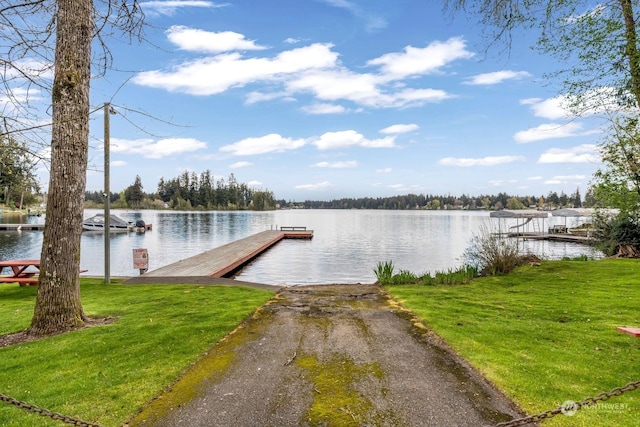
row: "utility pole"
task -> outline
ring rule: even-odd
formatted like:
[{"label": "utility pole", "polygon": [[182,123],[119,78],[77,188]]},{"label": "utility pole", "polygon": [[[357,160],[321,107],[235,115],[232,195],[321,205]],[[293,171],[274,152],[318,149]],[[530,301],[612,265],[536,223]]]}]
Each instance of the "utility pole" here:
[{"label": "utility pole", "polygon": [[110,149],[110,115],[112,110],[109,103],[107,101],[104,105],[104,169],[104,231],[104,280],[105,284],[110,284]]}]

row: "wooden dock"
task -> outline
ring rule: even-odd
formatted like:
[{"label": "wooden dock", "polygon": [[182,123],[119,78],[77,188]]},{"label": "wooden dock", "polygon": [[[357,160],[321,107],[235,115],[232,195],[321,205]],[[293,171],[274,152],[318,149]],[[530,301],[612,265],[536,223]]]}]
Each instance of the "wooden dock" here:
[{"label": "wooden dock", "polygon": [[586,244],[590,244],[593,240],[592,238],[587,236],[567,233],[551,233],[523,232],[518,233],[507,233],[507,237],[513,237],[522,239],[527,240],[543,240],[561,242],[575,243]]},{"label": "wooden dock", "polygon": [[44,224],[0,224],[0,231],[22,231],[26,230],[31,231],[43,231],[45,226]]},{"label": "wooden dock", "polygon": [[314,232],[303,227],[281,227],[281,229],[264,231],[242,239],[223,245],[200,254],[145,273],[142,277],[174,277],[207,276],[217,278],[227,277],[271,247],[283,239],[311,239]]}]

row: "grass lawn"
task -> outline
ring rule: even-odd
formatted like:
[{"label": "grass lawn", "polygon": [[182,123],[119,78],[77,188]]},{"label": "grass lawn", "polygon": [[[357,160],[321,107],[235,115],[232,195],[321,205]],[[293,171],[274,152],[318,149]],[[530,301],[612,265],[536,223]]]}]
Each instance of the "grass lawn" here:
[{"label": "grass lawn", "polygon": [[[386,287],[397,300],[417,315],[455,350],[521,406],[529,415],[556,408],[567,400],[577,401],[640,379],[640,339],[616,331],[617,326],[640,327],[640,262],[636,260],[600,260],[596,261],[545,261],[539,266],[522,267],[508,276],[475,278],[471,284],[454,286],[429,286],[419,285]],[[640,426],[640,388],[581,411],[572,416],[560,415],[541,424],[547,426]]]},{"label": "grass lawn", "polygon": [[[106,285],[99,279],[82,279],[81,291],[84,310],[89,316],[118,318],[113,324],[93,327],[32,342],[0,348],[0,393],[55,412],[108,426],[119,426],[173,381],[194,361],[272,296],[273,292],[243,287],[181,285],[148,285],[124,286],[116,283]],[[37,288],[6,284],[0,286],[0,335],[24,330],[30,325]],[[0,402],[0,426],[60,426],[61,423]]]}]

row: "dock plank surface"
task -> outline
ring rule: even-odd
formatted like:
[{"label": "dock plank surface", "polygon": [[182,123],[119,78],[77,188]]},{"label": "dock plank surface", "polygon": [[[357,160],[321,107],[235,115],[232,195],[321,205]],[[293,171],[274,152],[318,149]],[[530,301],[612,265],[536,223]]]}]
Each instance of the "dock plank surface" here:
[{"label": "dock plank surface", "polygon": [[203,276],[222,277],[245,264],[284,238],[311,238],[312,231],[289,231],[267,230],[233,242],[223,245],[200,254],[151,271],[143,275],[147,277]]}]

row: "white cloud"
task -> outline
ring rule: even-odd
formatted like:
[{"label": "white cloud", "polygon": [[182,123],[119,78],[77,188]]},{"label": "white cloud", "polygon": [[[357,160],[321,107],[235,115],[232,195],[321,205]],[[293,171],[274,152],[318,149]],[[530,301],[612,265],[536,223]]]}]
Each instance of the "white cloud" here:
[{"label": "white cloud", "polygon": [[432,89],[413,89],[409,88],[397,91],[393,87],[391,91],[386,91],[384,87],[385,81],[375,74],[359,74],[343,68],[335,69],[313,70],[305,72],[286,82],[285,86],[289,93],[310,93],[320,100],[329,101],[348,100],[361,105],[376,108],[385,108],[423,105],[425,103],[433,103],[452,98],[454,96],[444,91]]},{"label": "white cloud", "polygon": [[573,116],[568,107],[568,101],[566,97],[562,96],[558,96],[553,98],[549,98],[544,100],[540,98],[528,98],[520,101],[520,105],[529,105],[535,116],[551,120],[565,119]]},{"label": "white cloud", "polygon": [[315,167],[328,168],[353,168],[358,166],[358,162],[356,161],[348,161],[332,162],[328,162],[324,161],[326,162],[321,162],[317,163],[314,165]]},{"label": "white cloud", "polygon": [[232,144],[221,147],[219,151],[231,153],[233,155],[242,156],[263,154],[271,152],[280,152],[297,149],[305,145],[306,141],[303,139],[299,139],[285,138],[278,134],[271,134],[256,138],[247,138]]},{"label": "white cloud", "polygon": [[393,185],[389,185],[386,187],[392,189],[397,192],[402,193],[408,193],[420,191],[423,189],[423,185],[413,184],[409,185],[403,184],[391,184]]},{"label": "white cloud", "polygon": [[533,181],[542,180],[543,177],[541,176],[531,176],[533,177],[528,177],[527,180]]},{"label": "white cloud", "polygon": [[313,104],[308,106],[302,107],[301,110],[308,114],[316,115],[329,114],[341,114],[347,112],[346,108],[340,105],[324,103]]},{"label": "white cloud", "polygon": [[438,161],[438,164],[446,166],[458,166],[462,167],[481,166],[492,166],[519,161],[525,161],[524,156],[497,156],[493,157],[489,156],[490,157],[478,158],[456,158],[452,157],[444,158]]},{"label": "white cloud", "polygon": [[261,187],[263,183],[259,181],[255,180],[252,180],[247,183],[248,186],[253,188],[257,188]]},{"label": "white cloud", "polygon": [[115,138],[112,137],[110,146],[112,152],[136,154],[146,158],[150,158],[157,159],[170,156],[174,156],[182,153],[191,152],[206,148],[207,144],[192,138],[169,138],[156,141],[149,139],[128,140]]},{"label": "white cloud", "polygon": [[469,59],[475,55],[466,49],[466,42],[461,38],[457,37],[453,37],[444,42],[435,41],[423,48],[419,48],[411,46],[406,46],[403,52],[388,53],[367,62],[368,66],[380,66],[382,73],[390,78],[396,79],[416,75],[432,74],[438,72],[450,63],[459,59]]},{"label": "white cloud", "polygon": [[234,163],[228,167],[231,169],[243,168],[246,167],[251,166],[254,164],[251,162],[245,161],[242,161]]},{"label": "white cloud", "polygon": [[139,73],[131,79],[135,84],[201,96],[218,94],[234,88],[242,88],[249,84],[263,84],[267,90],[254,90],[247,97],[246,104],[272,100],[278,98],[289,99],[300,94],[310,94],[318,100],[318,104],[303,108],[310,114],[341,113],[351,111],[346,107],[336,106],[337,101],[348,101],[371,108],[396,108],[420,106],[429,103],[435,103],[456,97],[443,90],[428,88],[412,88],[400,80],[437,72],[453,61],[474,56],[464,48],[465,42],[459,38],[453,38],[443,42],[436,41],[423,48],[408,46],[401,52],[392,52],[367,62],[368,66],[380,66],[380,73],[357,73],[344,67],[338,62],[339,55],[330,43],[318,43],[283,51],[271,57],[247,57],[252,51],[265,49],[241,34],[229,31],[221,32],[212,32],[175,25],[167,33],[167,37],[183,49],[203,54],[198,58],[183,61],[166,70],[151,70]]},{"label": "white cloud", "polygon": [[380,133],[387,134],[399,134],[408,133],[419,129],[419,126],[416,124],[397,124],[385,128],[380,130]]},{"label": "white cloud", "polygon": [[[25,80],[25,76],[34,80],[41,78],[52,80],[54,76],[54,64],[51,62],[47,62],[33,58],[25,58],[7,63],[5,62],[3,71],[5,80],[10,81],[14,79],[21,80]],[[30,93],[35,93],[40,91],[35,90],[31,90]],[[13,88],[12,91],[20,90],[18,88]]]},{"label": "white cloud", "polygon": [[180,64],[169,71],[162,71],[156,70],[139,73],[132,79],[134,83],[145,86],[161,88],[171,91],[188,93],[194,95],[211,95],[221,93],[233,87],[242,87],[249,83],[270,81],[275,80],[311,69],[321,69],[334,66],[337,60],[337,54],[331,51],[332,44],[317,44],[282,52],[272,58],[253,58],[245,59],[237,52],[217,55],[198,59]]},{"label": "white cloud", "polygon": [[559,175],[561,176],[556,176],[552,179],[556,179],[564,181],[568,181],[583,180],[587,178],[587,176],[583,175]]},{"label": "white cloud", "polygon": [[126,166],[127,164],[127,162],[122,160],[117,160],[115,161],[111,161],[109,162],[110,166],[115,167],[119,167]]},{"label": "white cloud", "polygon": [[367,148],[390,148],[394,146],[395,137],[387,137],[379,139],[375,139],[371,140],[366,138],[361,134],[353,130],[346,130],[348,131],[328,132],[322,135],[313,142],[316,147],[321,150],[347,148],[345,147],[355,146]]},{"label": "white cloud", "polygon": [[34,93],[39,91],[32,91],[27,89],[21,88],[12,88],[11,91],[11,97],[4,91],[0,92],[0,105],[3,109],[6,108],[10,108],[13,110],[15,106],[13,104],[14,102],[21,103],[25,103],[28,101],[43,100],[44,98]]},{"label": "white cloud", "polygon": [[527,143],[542,140],[571,137],[582,135],[584,135],[582,124],[574,122],[570,122],[565,124],[551,123],[539,125],[539,126],[522,131],[517,132],[514,136],[514,140],[518,143]]},{"label": "white cloud", "polygon": [[609,87],[604,87],[582,94],[581,99],[565,95],[561,95],[551,98],[546,99],[536,98],[528,98],[520,101],[520,105],[529,105],[535,116],[551,120],[566,119],[589,116],[610,112],[618,112],[622,109],[618,104],[617,100],[616,89]]},{"label": "white cloud", "polygon": [[266,49],[266,47],[255,44],[255,42],[250,40],[246,40],[244,35],[231,31],[213,32],[176,25],[169,28],[166,33],[169,40],[183,50],[208,53],[217,53],[233,51],[258,50]]},{"label": "white cloud", "polygon": [[391,168],[383,168],[382,169],[378,169],[377,168],[376,173],[390,173],[394,170]]},{"label": "white cloud", "polygon": [[501,83],[507,80],[519,80],[524,78],[531,77],[531,74],[525,71],[518,71],[505,70],[501,71],[479,74],[471,77],[463,84],[474,85],[492,85]]},{"label": "white cloud", "polygon": [[296,38],[292,38],[290,37],[286,39],[285,38],[284,43],[289,44],[296,44],[300,42],[301,40]]},{"label": "white cloud", "polygon": [[569,184],[574,183],[579,183],[588,178],[584,175],[568,175],[566,176],[555,176],[548,180],[544,181],[544,184],[553,185]]},{"label": "white cloud", "polygon": [[548,150],[539,157],[538,163],[600,163],[600,154],[596,145],[588,144],[584,144],[572,148],[566,149],[553,148]]},{"label": "white cloud", "polygon": [[140,3],[145,12],[151,15],[162,15],[171,16],[179,9],[189,7],[212,8],[221,8],[229,5],[227,4],[217,4],[213,2],[204,0],[169,0],[165,1],[160,0],[156,1],[145,1]]},{"label": "white cloud", "polygon": [[315,184],[308,184],[298,185],[293,188],[297,189],[301,189],[305,190],[316,191],[328,189],[334,187],[329,181],[323,181],[323,182]]},{"label": "white cloud", "polygon": [[362,9],[355,3],[347,0],[319,0],[321,1],[335,7],[346,9],[358,18],[364,19],[365,23],[365,28],[370,32],[385,28],[388,25],[385,19],[374,15]]},{"label": "white cloud", "polygon": [[249,93],[246,97],[245,104],[249,105],[260,102],[269,101],[274,99],[286,97],[286,93],[282,92],[263,93],[261,92],[254,91]]}]

